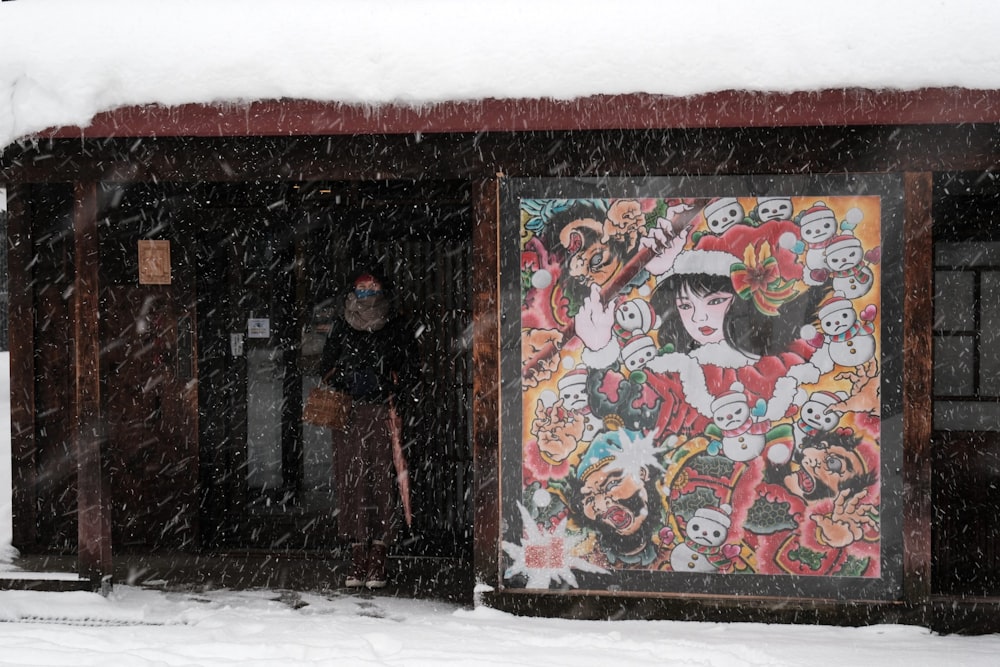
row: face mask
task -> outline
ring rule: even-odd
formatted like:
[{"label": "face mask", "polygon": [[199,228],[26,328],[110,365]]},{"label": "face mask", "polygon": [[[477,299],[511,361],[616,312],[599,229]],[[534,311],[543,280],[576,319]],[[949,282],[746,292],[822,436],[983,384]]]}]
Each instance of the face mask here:
[{"label": "face mask", "polygon": [[357,299],[365,299],[380,294],[382,290],[366,289],[355,289],[354,293]]}]

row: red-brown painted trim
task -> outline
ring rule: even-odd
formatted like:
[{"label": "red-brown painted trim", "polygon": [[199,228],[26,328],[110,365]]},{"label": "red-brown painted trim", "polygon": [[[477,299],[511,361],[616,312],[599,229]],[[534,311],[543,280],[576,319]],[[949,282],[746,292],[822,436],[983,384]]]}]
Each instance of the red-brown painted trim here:
[{"label": "red-brown painted trim", "polygon": [[727,91],[684,97],[670,97],[645,94],[601,95],[566,101],[551,99],[491,99],[433,104],[418,108],[398,105],[368,106],[298,100],[270,100],[214,105],[190,104],[168,107],[154,105],[126,107],[98,114],[86,128],[64,127],[42,132],[40,136],[59,138],[177,136],[217,137],[230,136],[292,136],[370,133],[434,133],[457,132],[809,126],[838,125],[1000,123],[1000,90],[932,89],[912,91],[847,89],[794,93],[759,93],[743,91]]},{"label": "red-brown painted trim", "polygon": [[[933,175],[928,172],[919,173],[907,172],[905,176],[904,253],[905,287],[903,329],[904,342],[903,349],[903,438],[904,446],[903,467],[904,489],[904,599],[916,605],[927,602],[931,593],[932,530],[931,475],[930,443],[932,432],[933,403],[932,399],[933,375],[932,359],[933,305],[933,272],[921,268],[933,265],[932,211],[933,201]],[[917,619],[924,624],[928,618]]]},{"label": "red-brown painted trim", "polygon": [[476,581],[492,585],[499,582],[500,497],[499,459],[500,437],[500,342],[499,245],[499,178],[475,182],[473,188],[474,209],[476,218],[473,230],[473,254],[472,277],[475,288],[472,293],[473,348],[472,355],[474,365],[472,414],[473,422],[474,488],[474,566]]},{"label": "red-brown painted trim", "polygon": [[102,462],[102,448],[106,442],[100,395],[99,272],[99,252],[97,222],[97,185],[93,182],[76,182],[73,219],[75,272],[73,321],[75,390],[71,407],[77,460],[78,561],[81,578],[90,580],[95,588],[102,586],[104,579],[112,574],[110,515],[110,500],[107,488],[107,474]]}]

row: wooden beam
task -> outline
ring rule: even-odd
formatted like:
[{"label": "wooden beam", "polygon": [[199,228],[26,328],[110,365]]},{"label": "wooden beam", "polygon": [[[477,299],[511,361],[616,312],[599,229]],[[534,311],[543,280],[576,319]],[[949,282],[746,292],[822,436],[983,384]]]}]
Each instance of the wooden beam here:
[{"label": "wooden beam", "polygon": [[647,94],[599,95],[567,100],[548,98],[492,99],[419,105],[358,105],[302,100],[264,100],[241,104],[188,104],[170,107],[154,105],[124,107],[95,115],[86,127],[59,127],[38,134],[45,137],[73,138],[197,136],[201,137],[343,135],[388,133],[399,134],[458,132],[488,132],[578,130],[861,125],[1000,123],[1000,91],[957,88],[928,88],[917,90],[872,90],[852,88],[804,92],[765,92],[730,90],[683,97]]},{"label": "wooden beam", "polygon": [[474,369],[473,382],[472,425],[474,477],[474,559],[475,581],[492,585],[498,582],[499,565],[500,495],[499,449],[500,445],[500,355],[499,227],[500,223],[498,179],[489,179],[473,183],[474,221],[473,236],[472,297],[473,344],[472,355]]},{"label": "wooden beam", "polygon": [[20,184],[10,184],[7,189],[8,205],[7,217],[8,269],[8,322],[10,361],[11,458],[12,482],[12,545],[21,549],[29,549],[37,543],[36,499],[37,495],[35,403],[35,349],[33,300],[33,259],[34,255],[30,216],[28,186]]},{"label": "wooden beam", "polygon": [[[196,183],[248,183],[277,184],[282,182],[391,180],[446,181],[502,170],[513,177],[552,176],[554,164],[563,173],[592,177],[610,174],[635,175],[775,173],[977,171],[992,169],[1000,160],[1000,125],[942,125],[934,126],[881,126],[660,130],[609,130],[605,132],[491,133],[422,135],[419,142],[406,135],[315,136],[288,138],[262,136],[234,138],[157,137],[131,141],[124,138],[85,142],[66,140],[8,146],[0,156],[0,180],[31,182],[113,181],[126,184],[174,182]],[[274,199],[254,204],[268,206]]]},{"label": "wooden beam", "polygon": [[904,555],[904,599],[918,607],[929,605],[931,590],[932,521],[930,449],[933,407],[932,395],[933,293],[933,242],[932,230],[933,174],[925,173],[905,173],[904,254],[905,287],[903,333],[903,431],[904,453],[903,462],[904,500],[903,532]]},{"label": "wooden beam", "polygon": [[82,578],[89,579],[95,587],[105,588],[109,584],[112,570],[111,554],[110,501],[102,461],[102,448],[106,441],[106,427],[101,409],[100,375],[99,300],[99,251],[97,226],[98,204],[97,184],[93,182],[77,182],[75,186],[73,219],[75,268],[73,322],[74,344],[74,393],[72,405],[72,422],[77,460],[78,544],[79,572]]}]

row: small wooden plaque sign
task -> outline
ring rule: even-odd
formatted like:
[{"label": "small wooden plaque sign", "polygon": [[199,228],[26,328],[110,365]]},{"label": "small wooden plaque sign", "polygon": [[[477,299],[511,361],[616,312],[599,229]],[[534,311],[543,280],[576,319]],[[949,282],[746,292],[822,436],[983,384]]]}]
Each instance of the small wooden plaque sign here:
[{"label": "small wooden plaque sign", "polygon": [[170,240],[138,240],[138,247],[139,285],[171,285]]}]

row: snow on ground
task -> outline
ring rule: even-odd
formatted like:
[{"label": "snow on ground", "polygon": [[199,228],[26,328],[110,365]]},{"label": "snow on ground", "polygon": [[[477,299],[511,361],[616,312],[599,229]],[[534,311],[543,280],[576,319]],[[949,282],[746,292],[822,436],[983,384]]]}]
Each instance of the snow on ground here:
[{"label": "snow on ground", "polygon": [[857,629],[783,625],[690,623],[663,621],[576,621],[517,617],[484,608],[464,609],[445,603],[381,597],[332,596],[271,591],[219,591],[201,594],[169,593],[118,586],[109,599],[87,593],[0,592],[0,665],[48,665],[142,667],[175,665],[269,667],[324,665],[430,665],[569,665],[573,667],[650,664],[695,667],[765,666],[770,667],[878,665],[882,667],[994,666],[1000,649],[1000,637],[937,636],[917,627],[877,626]]}]

